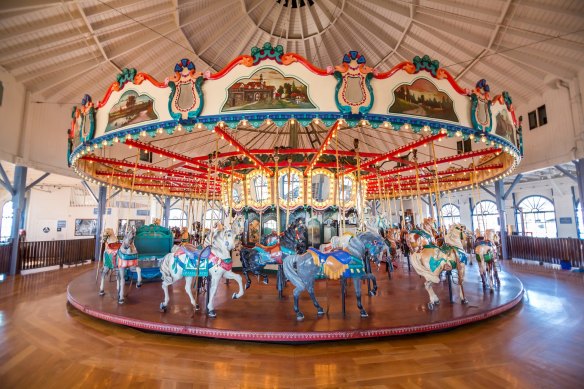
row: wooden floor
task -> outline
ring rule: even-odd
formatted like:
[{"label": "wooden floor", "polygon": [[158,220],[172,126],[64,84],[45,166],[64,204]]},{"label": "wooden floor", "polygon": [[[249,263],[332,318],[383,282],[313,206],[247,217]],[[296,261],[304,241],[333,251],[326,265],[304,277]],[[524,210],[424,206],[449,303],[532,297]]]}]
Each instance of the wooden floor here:
[{"label": "wooden floor", "polygon": [[312,387],[357,388],[367,387],[440,388],[461,387],[484,388],[579,388],[584,379],[584,276],[505,263],[503,271],[515,273],[522,280],[526,292],[522,303],[512,310],[489,320],[438,333],[403,337],[298,345],[288,345],[205,339],[147,333],[101,321],[86,315],[66,304],[66,287],[71,279],[88,270],[83,267],[10,278],[0,284],[0,388],[103,388],[152,387],[175,388],[256,388],[263,387],[308,388]]},{"label": "wooden floor", "polygon": [[[464,288],[469,304],[460,304],[457,288],[454,288],[454,304],[449,303],[448,282],[443,282],[433,287],[442,302],[432,311],[427,310],[428,294],[423,286],[423,280],[412,270],[407,272],[407,265],[394,272],[391,281],[381,269],[372,271],[377,276],[378,292],[376,296],[367,296],[365,282],[361,287],[363,305],[369,316],[363,319],[357,307],[353,283],[349,282],[346,301],[346,315],[342,314],[340,282],[320,280],[315,283],[315,295],[326,313],[319,318],[307,292],[301,294],[300,307],[304,312],[305,320],[298,321],[293,310],[293,285],[288,283],[282,300],[278,299],[274,281],[267,285],[255,281],[241,299],[234,300],[230,297],[239,290],[237,284],[233,281],[226,285],[222,281],[214,299],[217,318],[209,318],[203,309],[195,313],[184,289],[185,281],[180,281],[170,288],[170,304],[167,312],[161,313],[158,307],[164,295],[159,281],[146,283],[139,289],[125,288],[129,293],[123,306],[117,303],[115,282],[106,283],[106,296],[98,296],[95,280],[95,272],[89,271],[73,279],[68,286],[68,299],[75,307],[92,316],[108,321],[151,331],[215,338],[272,342],[310,342],[353,339],[423,333],[443,330],[485,319],[511,309],[522,301],[523,287],[518,278],[507,272],[500,273],[501,286],[492,293],[483,290],[478,271],[478,266],[467,266]],[[198,303],[204,307],[206,295],[200,294]]]}]

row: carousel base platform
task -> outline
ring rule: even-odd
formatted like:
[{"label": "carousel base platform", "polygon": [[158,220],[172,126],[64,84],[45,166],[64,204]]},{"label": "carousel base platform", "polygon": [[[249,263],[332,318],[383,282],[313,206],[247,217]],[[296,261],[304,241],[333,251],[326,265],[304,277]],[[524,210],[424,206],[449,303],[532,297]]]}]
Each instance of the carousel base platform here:
[{"label": "carousel base platform", "polygon": [[348,282],[345,317],[342,313],[340,281],[317,281],[315,287],[316,297],[326,313],[319,318],[309,296],[304,291],[300,301],[300,308],[305,316],[304,321],[297,321],[293,308],[293,287],[289,282],[284,290],[284,297],[279,301],[275,284],[276,276],[270,276],[270,284],[264,285],[254,277],[252,285],[240,300],[232,300],[231,295],[238,290],[236,282],[231,281],[227,284],[222,280],[215,298],[216,319],[205,315],[205,295],[199,295],[201,310],[194,312],[184,289],[184,279],[169,288],[170,300],[167,312],[159,312],[159,305],[164,298],[160,282],[148,282],[138,289],[133,286],[125,289],[128,293],[124,305],[118,305],[115,299],[115,282],[106,282],[106,296],[99,296],[94,271],[89,271],[74,279],[68,286],[68,300],[74,307],[91,316],[117,324],[154,332],[213,338],[268,342],[299,343],[383,337],[440,331],[487,319],[511,309],[521,301],[524,291],[521,281],[506,271],[499,272],[501,285],[492,292],[484,291],[479,277],[477,265],[467,267],[467,275],[464,287],[469,304],[450,303],[447,281],[433,287],[442,302],[431,311],[427,307],[428,295],[424,288],[422,279],[412,270],[408,273],[407,264],[402,264],[389,280],[384,270],[373,269],[378,281],[378,296],[368,297],[366,284],[362,283],[363,305],[370,316],[362,319],[357,308],[352,282]]}]

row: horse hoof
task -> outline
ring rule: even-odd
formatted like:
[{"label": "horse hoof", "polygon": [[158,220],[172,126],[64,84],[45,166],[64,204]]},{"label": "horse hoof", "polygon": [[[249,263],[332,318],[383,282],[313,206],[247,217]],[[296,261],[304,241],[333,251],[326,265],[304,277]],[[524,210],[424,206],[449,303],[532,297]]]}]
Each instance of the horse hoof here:
[{"label": "horse hoof", "polygon": [[197,303],[195,306],[195,311],[199,311],[200,309],[200,307]]},{"label": "horse hoof", "polygon": [[465,305],[469,303],[467,299],[465,298],[463,299],[461,299],[461,304],[464,304]]},{"label": "horse hoof", "polygon": [[246,283],[245,288],[246,290],[250,288],[251,283]]},{"label": "horse hoof", "polygon": [[237,294],[238,293],[233,293],[232,298],[233,299],[238,299],[239,298]]},{"label": "horse hoof", "polygon": [[165,312],[167,311],[167,307],[168,306],[164,305],[164,303],[161,303],[160,306],[160,310],[161,312]]},{"label": "horse hoof", "polygon": [[142,285],[142,283],[138,283],[137,285],[136,283],[136,288],[140,288]]},{"label": "horse hoof", "polygon": [[319,316],[323,316],[324,314],[324,310],[322,308],[318,308],[317,311],[317,315]]},{"label": "horse hoof", "polygon": [[215,311],[213,310],[212,310],[208,312],[208,316],[212,318],[215,318],[217,316]]},{"label": "horse hoof", "polygon": [[120,305],[124,304],[124,299],[119,299],[118,302],[119,306]]},{"label": "horse hoof", "polygon": [[300,321],[304,319],[304,315],[300,312],[299,311],[296,315],[297,322],[298,321]]},{"label": "horse hoof", "polygon": [[427,304],[428,309],[431,311],[433,311],[435,306],[435,304],[430,302],[430,303]]},{"label": "horse hoof", "polygon": [[265,279],[264,277],[263,283],[266,285],[270,284],[269,283],[269,279],[266,277]]},{"label": "horse hoof", "polygon": [[491,287],[489,291],[492,295],[494,293],[494,289]]},{"label": "horse hoof", "polygon": [[105,291],[101,290],[99,292],[99,296],[104,296],[105,295]]},{"label": "horse hoof", "polygon": [[433,302],[434,305],[438,305],[441,303],[439,302],[441,301],[437,300]]},{"label": "horse hoof", "polygon": [[366,311],[364,310],[362,310],[360,314],[361,317],[363,318],[368,317],[368,315]]},{"label": "horse hoof", "polygon": [[375,296],[376,294],[376,290],[372,290],[368,292],[369,296]]}]

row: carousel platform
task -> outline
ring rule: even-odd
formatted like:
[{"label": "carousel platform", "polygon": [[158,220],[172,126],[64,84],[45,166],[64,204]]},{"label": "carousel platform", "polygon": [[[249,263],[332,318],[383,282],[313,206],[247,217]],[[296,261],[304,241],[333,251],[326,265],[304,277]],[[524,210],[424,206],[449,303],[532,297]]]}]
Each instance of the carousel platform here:
[{"label": "carousel platform", "polygon": [[194,313],[184,289],[184,280],[169,288],[171,298],[167,313],[159,312],[159,304],[164,299],[160,282],[148,282],[138,289],[132,286],[123,305],[118,305],[115,299],[115,282],[106,282],[106,296],[99,297],[94,271],[89,271],[79,276],[68,285],[68,300],[74,307],[91,316],[117,324],[154,332],[214,338],[267,342],[299,343],[383,337],[440,331],[487,319],[511,309],[522,300],[524,289],[520,280],[503,269],[500,273],[501,285],[492,293],[483,290],[476,264],[467,268],[465,291],[469,304],[449,303],[448,284],[444,282],[434,287],[442,303],[430,312],[426,305],[428,298],[421,278],[404,263],[389,280],[385,271],[374,269],[379,288],[377,296],[368,297],[366,284],[362,284],[363,305],[369,314],[368,318],[361,318],[357,309],[352,282],[348,283],[346,306],[346,315],[343,317],[339,281],[317,281],[315,288],[316,296],[326,313],[319,318],[306,292],[301,295],[300,307],[306,318],[302,321],[297,321],[293,309],[293,287],[289,282],[284,290],[284,297],[279,301],[275,286],[276,276],[270,276],[270,285],[258,284],[256,278],[241,300],[232,300],[231,295],[237,291],[237,284],[233,281],[226,285],[222,280],[215,299],[216,318],[207,317],[204,310],[205,295],[198,297],[202,309]]}]

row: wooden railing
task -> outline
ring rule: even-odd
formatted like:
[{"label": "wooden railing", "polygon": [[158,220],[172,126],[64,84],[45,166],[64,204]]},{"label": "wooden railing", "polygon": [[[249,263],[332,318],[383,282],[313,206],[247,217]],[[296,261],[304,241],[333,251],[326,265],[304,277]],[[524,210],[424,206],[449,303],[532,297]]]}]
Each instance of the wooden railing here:
[{"label": "wooden railing", "polygon": [[580,267],[584,266],[584,240],[572,238],[540,238],[524,236],[508,236],[508,244],[509,256],[512,258],[518,258],[545,262],[559,265],[561,260],[570,261],[572,267]]},{"label": "wooden railing", "polygon": [[19,243],[19,270],[26,270],[52,266],[58,266],[78,264],[86,260],[90,260],[94,258],[95,238],[90,239],[66,240],[49,241],[25,242]]},{"label": "wooden railing", "polygon": [[0,247],[0,274],[9,273],[10,269],[10,260],[12,244],[1,244]]}]

